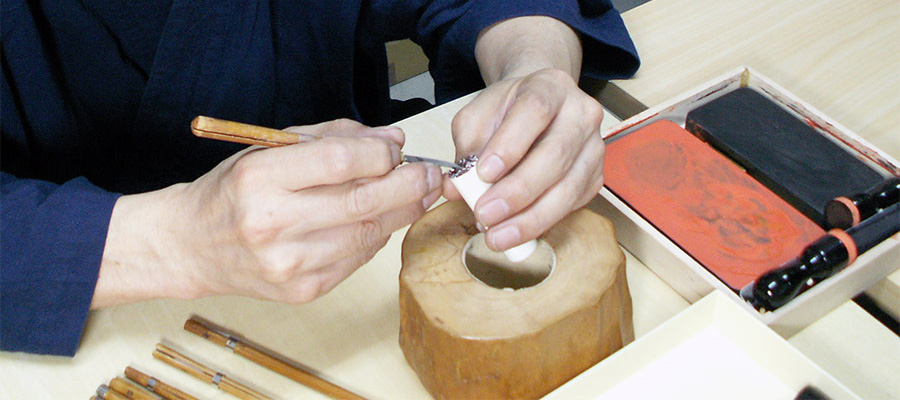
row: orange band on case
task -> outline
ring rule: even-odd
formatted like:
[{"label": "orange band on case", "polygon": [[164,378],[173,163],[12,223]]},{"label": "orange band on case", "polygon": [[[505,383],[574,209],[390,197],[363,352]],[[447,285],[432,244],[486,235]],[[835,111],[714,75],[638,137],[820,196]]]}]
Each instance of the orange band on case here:
[{"label": "orange band on case", "polygon": [[852,237],[843,230],[839,229],[832,229],[827,233],[833,236],[840,240],[844,245],[848,253],[848,257],[847,266],[851,265],[856,259],[858,255],[858,249],[855,242]]}]

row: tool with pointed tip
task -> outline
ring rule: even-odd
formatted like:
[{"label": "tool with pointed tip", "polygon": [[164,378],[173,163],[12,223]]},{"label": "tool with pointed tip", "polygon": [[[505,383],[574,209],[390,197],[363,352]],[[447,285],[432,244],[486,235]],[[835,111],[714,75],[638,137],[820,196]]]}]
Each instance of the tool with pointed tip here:
[{"label": "tool with pointed tip", "polygon": [[[191,131],[195,136],[237,143],[275,147],[283,146],[320,139],[316,136],[279,130],[248,124],[202,116],[198,116],[191,122]],[[424,162],[451,169],[463,169],[460,165],[446,161],[423,157],[408,155],[401,153],[401,160],[408,163],[417,162]]]},{"label": "tool with pointed tip", "polygon": [[440,160],[424,157],[408,155],[401,153],[401,158],[403,162],[411,163],[416,162],[423,162],[433,164],[442,167],[449,168],[455,170],[459,170],[464,168],[461,165],[447,161]]}]

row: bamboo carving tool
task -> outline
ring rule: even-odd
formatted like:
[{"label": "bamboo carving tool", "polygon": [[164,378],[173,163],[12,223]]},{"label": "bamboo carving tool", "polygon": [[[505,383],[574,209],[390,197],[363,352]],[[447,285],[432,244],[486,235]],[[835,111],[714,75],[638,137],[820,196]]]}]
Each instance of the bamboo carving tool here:
[{"label": "bamboo carving tool", "polygon": [[146,389],[133,382],[119,377],[115,377],[110,381],[108,387],[132,400],[159,400],[160,397],[150,392]]},{"label": "bamboo carving tool", "polygon": [[143,386],[149,390],[167,400],[198,400],[197,398],[186,393],[170,385],[144,373],[131,367],[126,367],[125,372],[125,376],[129,379]]},{"label": "bamboo carving tool", "polygon": [[162,344],[157,344],[156,348],[153,353],[154,357],[163,361],[201,380],[214,385],[218,388],[241,399],[250,400],[270,400],[270,398],[192,359],[187,357],[168,347]]},{"label": "bamboo carving tool", "polygon": [[129,400],[128,397],[106,385],[101,384],[96,391],[98,397],[104,400]]},{"label": "bamboo carving tool", "polygon": [[333,398],[339,399],[360,400],[365,398],[326,380],[312,373],[296,367],[261,350],[226,334],[210,328],[195,319],[188,319],[184,325],[184,329],[216,344],[230,348],[235,353],[284,376]]},{"label": "bamboo carving tool", "polygon": [[[295,133],[243,123],[212,118],[204,116],[198,116],[191,122],[191,131],[195,136],[237,143],[273,147],[283,146],[320,139],[317,136]],[[424,162],[451,169],[459,169],[463,167],[455,163],[430,158],[401,154],[401,161],[406,162]]]}]

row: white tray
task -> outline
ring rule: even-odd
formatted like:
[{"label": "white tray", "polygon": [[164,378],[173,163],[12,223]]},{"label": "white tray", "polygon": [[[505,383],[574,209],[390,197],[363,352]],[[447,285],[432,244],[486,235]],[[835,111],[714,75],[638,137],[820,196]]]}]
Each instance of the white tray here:
[{"label": "white tray", "polygon": [[676,316],[547,395],[545,399],[682,399],[699,400],[706,399],[791,400],[805,387],[812,386],[834,400],[860,398],[758,320],[750,316],[721,293],[713,292]]}]

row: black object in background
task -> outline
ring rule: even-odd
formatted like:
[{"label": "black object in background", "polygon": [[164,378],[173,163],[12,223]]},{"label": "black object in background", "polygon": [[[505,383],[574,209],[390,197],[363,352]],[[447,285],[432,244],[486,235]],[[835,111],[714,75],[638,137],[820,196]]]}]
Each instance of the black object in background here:
[{"label": "black object in background", "polygon": [[815,387],[811,386],[806,386],[798,393],[794,400],[831,400],[831,398],[827,396]]},{"label": "black object in background", "polygon": [[826,226],[825,205],[834,198],[851,193],[860,193],[882,181],[884,177],[863,162],[757,91],[744,87],[731,92],[689,112],[687,116],[686,129],[706,141],[747,170],[749,174],[765,185],[821,226]]}]

